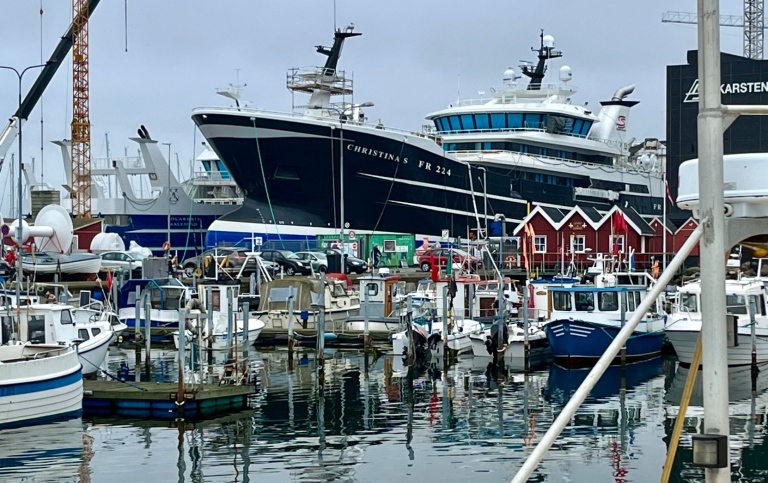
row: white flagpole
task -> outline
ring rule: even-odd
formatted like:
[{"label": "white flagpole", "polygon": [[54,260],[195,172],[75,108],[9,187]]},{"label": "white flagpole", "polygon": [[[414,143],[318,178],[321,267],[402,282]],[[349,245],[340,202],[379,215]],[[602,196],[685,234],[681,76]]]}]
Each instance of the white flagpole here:
[{"label": "white flagpole", "polygon": [[666,158],[662,167],[664,191],[663,196],[663,204],[662,223],[663,227],[662,270],[666,270],[667,250],[667,233],[666,218],[667,198],[669,191],[667,184],[666,173]]}]

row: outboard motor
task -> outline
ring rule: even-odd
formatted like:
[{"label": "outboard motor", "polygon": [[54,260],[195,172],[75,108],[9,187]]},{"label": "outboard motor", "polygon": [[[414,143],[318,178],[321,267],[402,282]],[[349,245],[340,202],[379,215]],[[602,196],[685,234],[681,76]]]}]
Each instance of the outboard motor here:
[{"label": "outboard motor", "polygon": [[[498,346],[499,336],[498,338],[499,326],[495,321],[491,329],[491,334],[490,338],[486,339],[485,346],[486,344],[486,349],[489,355],[495,354],[500,347]],[[508,341],[509,335],[509,331],[506,323],[502,323],[502,339],[504,342]]]},{"label": "outboard motor", "polygon": [[442,342],[442,337],[440,333],[432,333],[428,338],[428,345],[427,345],[430,350],[436,350]]}]

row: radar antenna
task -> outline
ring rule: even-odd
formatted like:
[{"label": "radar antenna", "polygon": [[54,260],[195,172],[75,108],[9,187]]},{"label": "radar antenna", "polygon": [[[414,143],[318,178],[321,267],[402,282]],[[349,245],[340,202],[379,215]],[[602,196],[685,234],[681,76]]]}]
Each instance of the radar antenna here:
[{"label": "radar antenna", "polygon": [[531,49],[533,52],[537,52],[538,60],[536,67],[532,69],[532,64],[525,63],[520,66],[523,74],[531,79],[527,90],[537,90],[541,89],[541,85],[546,71],[546,61],[552,59],[562,57],[562,51],[554,50],[554,37],[545,34],[542,28],[540,35],[540,47],[537,49],[533,47]]}]

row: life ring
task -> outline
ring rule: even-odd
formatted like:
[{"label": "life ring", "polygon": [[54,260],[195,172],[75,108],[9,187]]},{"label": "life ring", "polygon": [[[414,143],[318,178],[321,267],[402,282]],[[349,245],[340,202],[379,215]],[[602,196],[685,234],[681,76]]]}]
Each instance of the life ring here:
[{"label": "life ring", "polygon": [[165,241],[162,246],[162,250],[166,252],[171,250],[171,245],[169,241]]},{"label": "life ring", "polygon": [[510,255],[505,258],[505,264],[509,269],[513,268],[515,261],[515,257],[511,255]]}]

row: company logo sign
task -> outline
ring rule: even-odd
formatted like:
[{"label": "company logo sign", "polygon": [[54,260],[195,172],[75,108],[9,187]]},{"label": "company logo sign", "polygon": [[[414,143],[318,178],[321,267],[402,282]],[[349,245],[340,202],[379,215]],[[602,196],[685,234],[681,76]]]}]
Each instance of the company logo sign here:
[{"label": "company logo sign", "polygon": [[619,115],[617,119],[616,125],[616,129],[620,131],[625,131],[626,129],[626,116],[622,115]]},{"label": "company logo sign", "polygon": [[[721,84],[721,94],[737,94],[760,93],[768,93],[768,81],[757,81],[753,82],[742,82]],[[683,102],[685,103],[698,102],[699,98],[699,81],[697,78],[692,84],[685,96]]]}]

